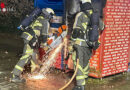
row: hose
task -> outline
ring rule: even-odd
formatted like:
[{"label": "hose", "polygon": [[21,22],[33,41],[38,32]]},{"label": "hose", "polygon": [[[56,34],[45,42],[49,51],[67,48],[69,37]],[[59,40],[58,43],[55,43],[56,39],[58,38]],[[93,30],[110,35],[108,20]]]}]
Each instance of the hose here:
[{"label": "hose", "polygon": [[71,82],[72,82],[75,77],[78,70],[79,60],[80,59],[77,59],[76,68],[74,73],[72,77],[68,83],[66,84],[61,88],[58,90],[63,90],[67,87],[68,87]]}]

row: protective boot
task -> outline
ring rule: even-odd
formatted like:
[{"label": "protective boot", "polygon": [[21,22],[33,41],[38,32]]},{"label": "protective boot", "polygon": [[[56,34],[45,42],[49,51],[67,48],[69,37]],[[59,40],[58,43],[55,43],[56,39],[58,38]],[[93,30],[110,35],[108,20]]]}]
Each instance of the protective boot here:
[{"label": "protective boot", "polygon": [[14,75],[13,74],[13,79],[12,77],[11,82],[18,83],[23,83],[27,81],[23,78],[18,77],[20,76]]},{"label": "protective boot", "polygon": [[85,90],[85,87],[82,85],[78,86],[76,86],[71,90]]}]

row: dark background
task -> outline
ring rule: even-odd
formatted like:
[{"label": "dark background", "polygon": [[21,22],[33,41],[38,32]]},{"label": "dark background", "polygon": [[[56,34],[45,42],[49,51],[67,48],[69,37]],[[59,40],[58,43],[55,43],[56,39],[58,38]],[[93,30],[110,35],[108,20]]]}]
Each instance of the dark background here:
[{"label": "dark background", "polygon": [[33,10],[34,6],[34,1],[32,0],[0,0],[0,4],[2,1],[5,5],[5,8],[12,8],[15,10],[13,11],[0,12],[0,33],[3,32],[15,33],[19,33],[19,30],[18,32],[17,28],[19,25],[22,19]]}]

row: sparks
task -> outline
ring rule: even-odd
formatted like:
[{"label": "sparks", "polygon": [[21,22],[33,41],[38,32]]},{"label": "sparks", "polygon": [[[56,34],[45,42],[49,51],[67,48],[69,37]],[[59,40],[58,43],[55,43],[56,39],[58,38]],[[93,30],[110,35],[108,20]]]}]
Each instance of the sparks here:
[{"label": "sparks", "polygon": [[55,59],[57,55],[60,51],[64,45],[65,43],[66,41],[67,43],[67,39],[65,38],[64,37],[64,41],[53,51],[49,57],[49,59],[45,61],[42,67],[41,68],[40,73],[44,74],[42,75],[46,75],[46,74],[49,70],[49,69],[53,64],[54,62],[55,64]]},{"label": "sparks", "polygon": [[31,75],[30,79],[34,79],[41,80],[46,78],[44,75],[40,74],[32,76]]}]

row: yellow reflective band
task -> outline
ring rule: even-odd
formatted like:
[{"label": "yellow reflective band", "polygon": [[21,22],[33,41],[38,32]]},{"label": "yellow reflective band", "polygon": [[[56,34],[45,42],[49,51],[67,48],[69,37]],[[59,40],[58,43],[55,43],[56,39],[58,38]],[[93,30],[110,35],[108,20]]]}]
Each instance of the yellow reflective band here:
[{"label": "yellow reflective band", "polygon": [[24,59],[29,57],[29,55],[25,55],[21,57],[20,60]]},{"label": "yellow reflective band", "polygon": [[76,76],[76,80],[86,79],[84,77],[84,76]]},{"label": "yellow reflective band", "polygon": [[75,50],[72,54],[72,61],[73,59],[76,63],[76,52]]},{"label": "yellow reflective band", "polygon": [[86,18],[88,18],[88,16],[86,15],[83,16]]},{"label": "yellow reflective band", "polygon": [[85,85],[85,79],[82,84],[83,85]]},{"label": "yellow reflective band", "polygon": [[33,23],[40,23],[39,20],[37,20]]},{"label": "yellow reflective band", "polygon": [[13,79],[15,77],[14,73],[13,75]]},{"label": "yellow reflective band", "polygon": [[39,16],[38,19],[44,19],[44,17],[43,16]]},{"label": "yellow reflective band", "polygon": [[84,72],[85,71],[89,68],[89,64],[84,68]]},{"label": "yellow reflective band", "polygon": [[85,75],[89,73],[89,70],[88,72],[84,72]]},{"label": "yellow reflective band", "polygon": [[21,71],[23,71],[23,68],[17,65],[16,64],[15,68]]},{"label": "yellow reflective band", "polygon": [[89,77],[85,75],[84,78],[88,78]]},{"label": "yellow reflective band", "polygon": [[42,27],[42,24],[40,23],[35,23],[31,26],[34,28],[35,26],[39,26]]},{"label": "yellow reflective band", "polygon": [[86,41],[83,39],[78,38],[75,40],[82,41]]},{"label": "yellow reflective band", "polygon": [[91,14],[94,12],[91,10],[88,12]]},{"label": "yellow reflective band", "polygon": [[27,49],[25,53],[29,54],[27,53],[33,53],[33,49],[28,49],[30,50]]},{"label": "yellow reflective band", "polygon": [[34,60],[31,60],[31,64],[33,65],[37,65],[32,61]]},{"label": "yellow reflective band", "polygon": [[76,39],[75,40],[72,36],[71,38],[74,42]]},{"label": "yellow reflective band", "polygon": [[[78,66],[79,70],[81,70],[81,71],[84,75],[84,72],[81,66],[79,64]],[[73,63],[76,65],[76,62]]]},{"label": "yellow reflective band", "polygon": [[77,26],[78,20],[80,16],[82,13],[83,12],[81,12],[77,14],[75,20],[74,24],[73,25],[73,29],[76,28],[77,28]]},{"label": "yellow reflective band", "polygon": [[87,28],[87,25],[84,23],[82,23],[82,25],[86,31]]},{"label": "yellow reflective band", "polygon": [[28,61],[28,59],[27,59],[25,63],[29,62]]},{"label": "yellow reflective band", "polygon": [[34,37],[33,36],[26,32],[23,32],[29,36],[29,37],[26,38],[29,40],[30,40]]},{"label": "yellow reflective band", "polygon": [[37,36],[40,36],[40,31],[38,30],[33,30]]}]

